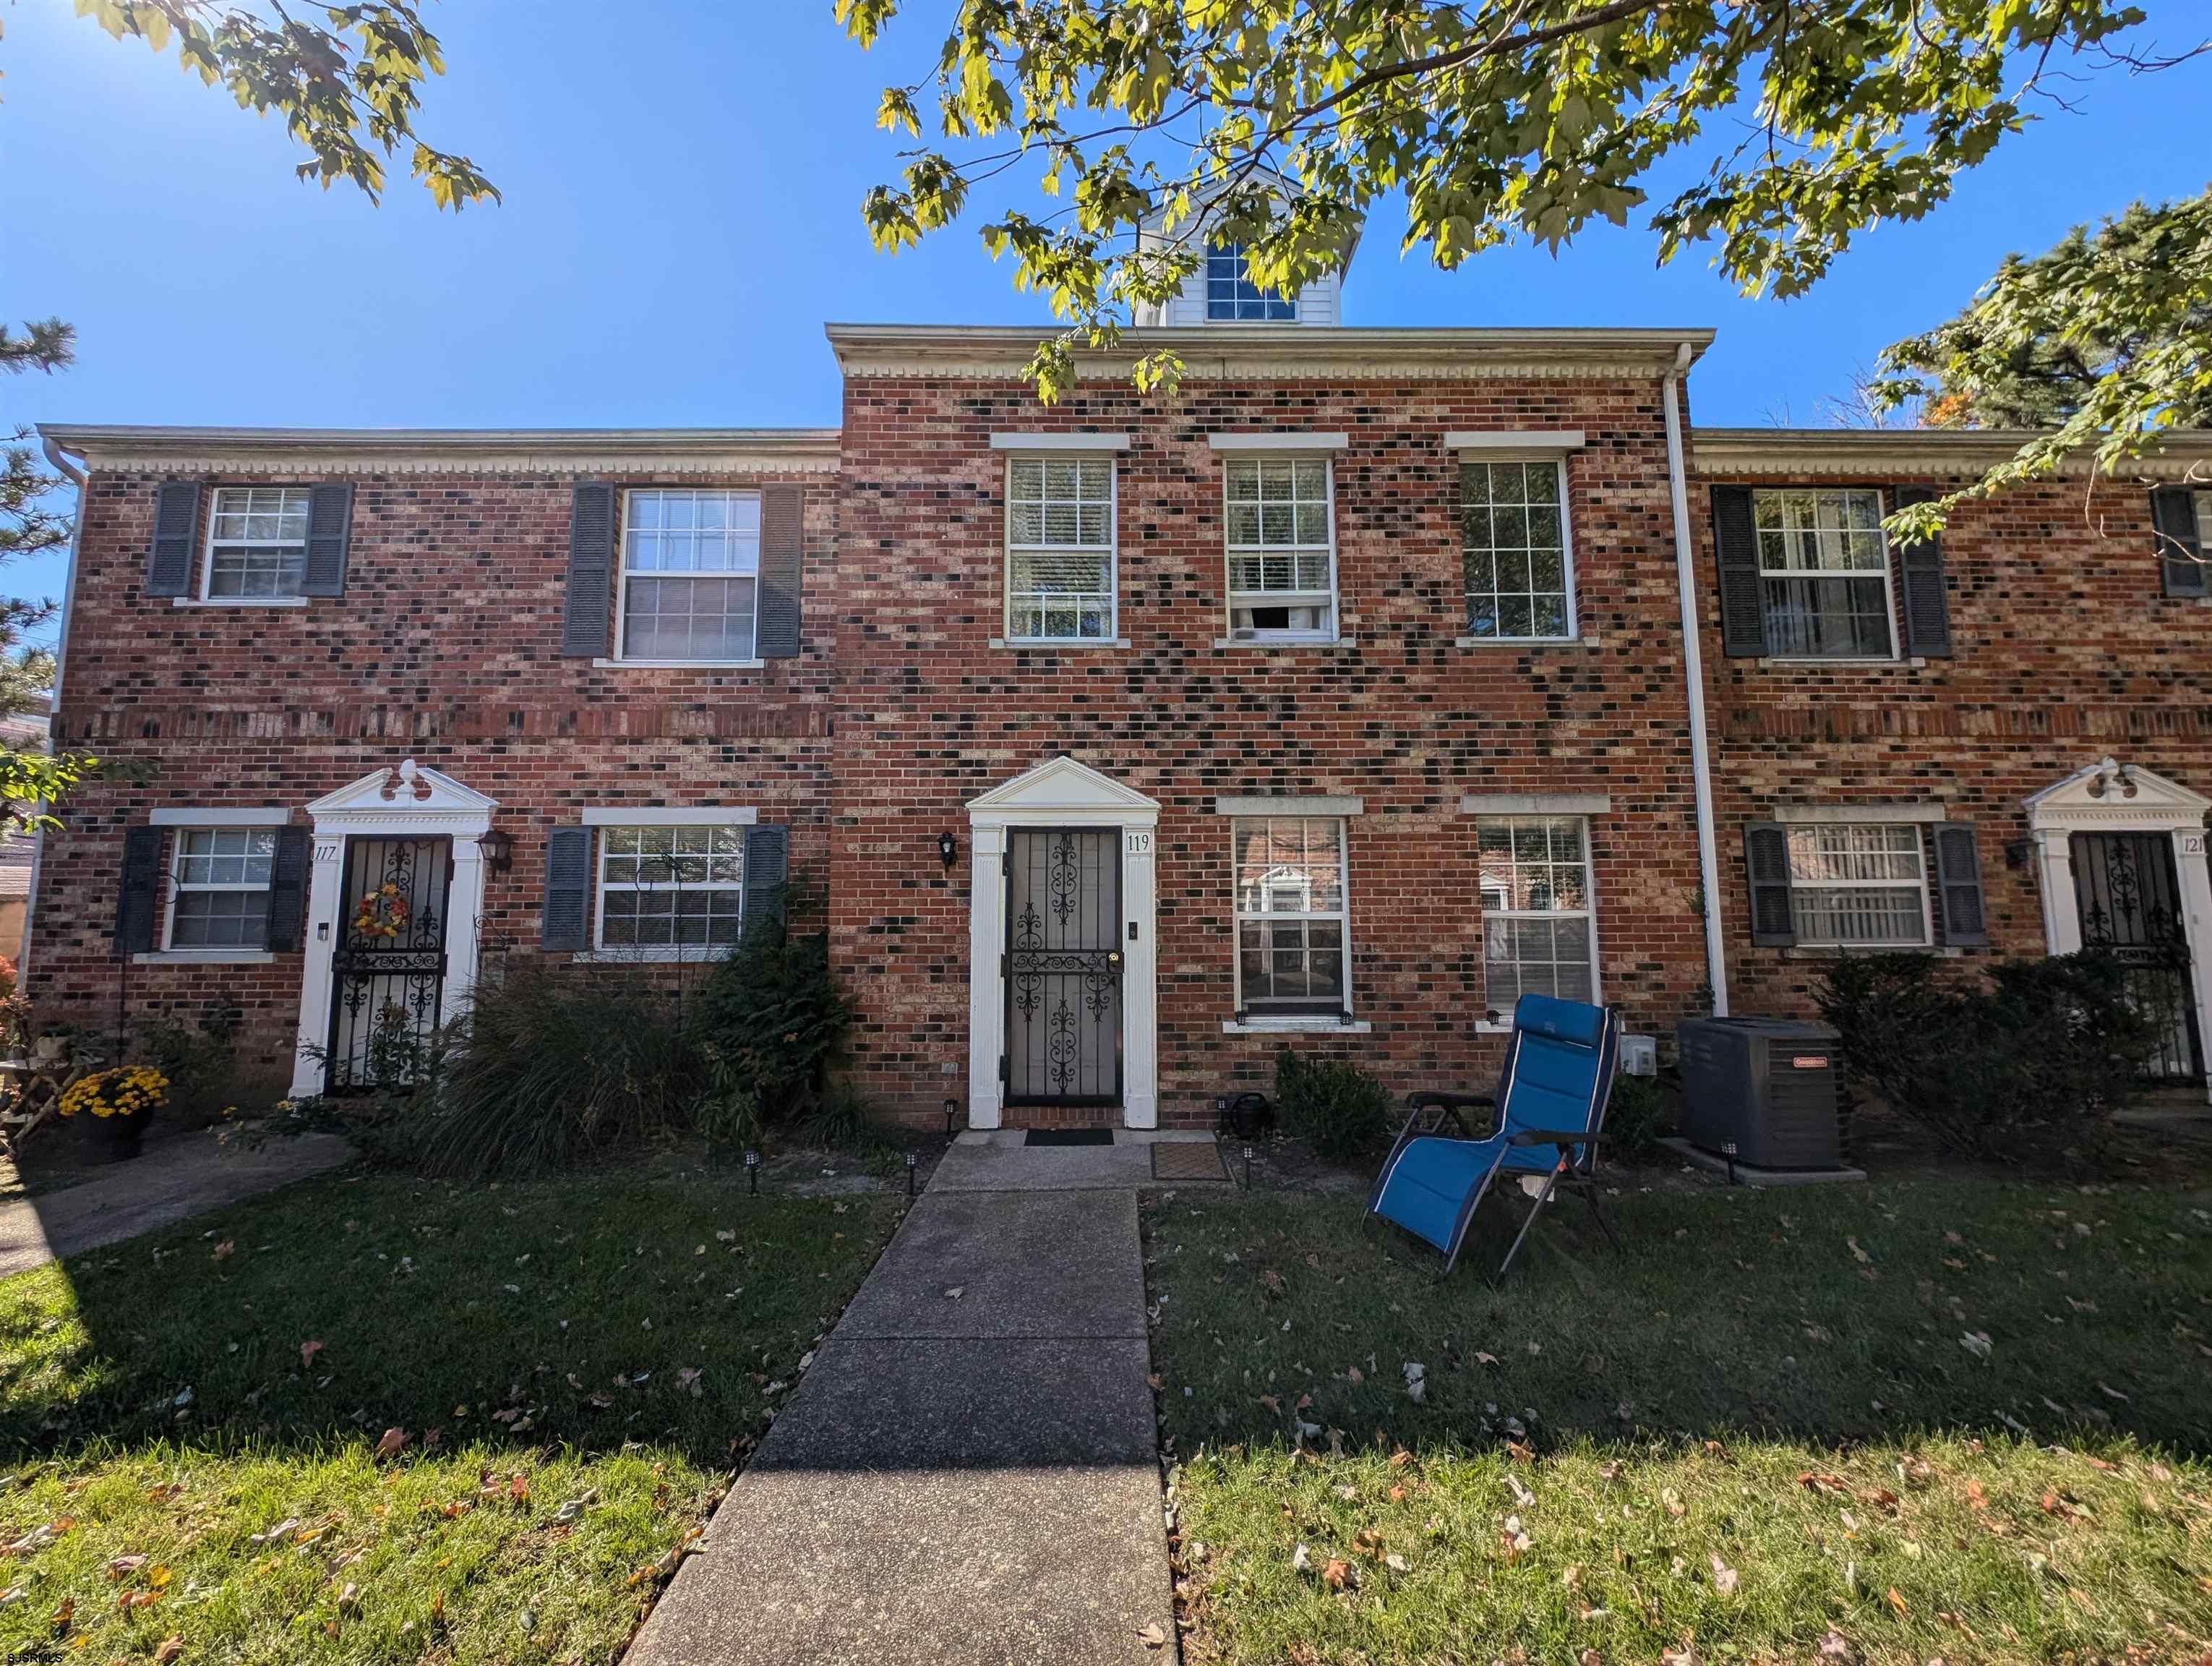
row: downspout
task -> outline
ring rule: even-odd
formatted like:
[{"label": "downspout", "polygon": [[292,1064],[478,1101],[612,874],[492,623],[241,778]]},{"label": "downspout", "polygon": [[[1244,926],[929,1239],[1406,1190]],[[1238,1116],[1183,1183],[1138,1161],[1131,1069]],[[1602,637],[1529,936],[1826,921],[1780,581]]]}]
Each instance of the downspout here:
[{"label": "downspout", "polygon": [[[88,483],[88,472],[76,465],[52,437],[41,435],[44,454],[51,466],[76,487],[78,502],[71,528],[59,629],[55,652],[55,677],[50,696],[48,720],[48,749],[52,751],[52,727],[59,716],[63,671],[72,608]],[[29,893],[26,902],[23,942],[17,968],[19,990],[29,970],[41,880],[45,832],[42,829],[33,836]]]},{"label": "downspout", "polygon": [[1674,365],[1664,378],[1662,397],[1686,690],[1708,979],[1715,1017],[1727,1017],[1729,1011],[1723,931],[1719,908],[1720,887],[1702,659],[1701,630],[1687,496],[1682,423],[1680,410],[1680,384],[1691,362],[1692,350],[1687,343],[1679,345]]}]

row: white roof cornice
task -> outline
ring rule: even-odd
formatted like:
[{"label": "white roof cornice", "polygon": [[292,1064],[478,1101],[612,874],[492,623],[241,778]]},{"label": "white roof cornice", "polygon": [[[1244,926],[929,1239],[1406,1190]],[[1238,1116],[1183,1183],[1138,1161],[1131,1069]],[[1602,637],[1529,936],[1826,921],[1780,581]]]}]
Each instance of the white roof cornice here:
[{"label": "white roof cornice", "polygon": [[696,475],[827,473],[837,468],[840,432],[835,429],[318,429],[205,428],[47,423],[38,431],[96,470],[118,471],[314,472],[323,474],[435,473],[684,474]]},{"label": "white roof cornice", "polygon": [[[1377,328],[1218,325],[1126,331],[1112,350],[1078,351],[1079,374],[1086,381],[1126,381],[1140,356],[1169,349],[1182,356],[1186,380],[1410,380],[1647,377],[1676,369],[1681,348],[1698,356],[1714,337],[1711,330]],[[1018,381],[1039,343],[1053,332],[1048,326],[957,326],[831,324],[825,330],[845,376]]]},{"label": "white roof cornice", "polygon": [[[1806,475],[1865,479],[1977,475],[2008,459],[2039,435],[2033,430],[1928,429],[1815,429],[1699,428],[1692,429],[1692,472],[1711,477]],[[2168,433],[2147,453],[2121,463],[2117,478],[2212,480],[2212,429],[2176,429]],[[2062,465],[2062,473],[2079,477],[2095,472],[2094,453],[2086,450],[2071,454]]]}]

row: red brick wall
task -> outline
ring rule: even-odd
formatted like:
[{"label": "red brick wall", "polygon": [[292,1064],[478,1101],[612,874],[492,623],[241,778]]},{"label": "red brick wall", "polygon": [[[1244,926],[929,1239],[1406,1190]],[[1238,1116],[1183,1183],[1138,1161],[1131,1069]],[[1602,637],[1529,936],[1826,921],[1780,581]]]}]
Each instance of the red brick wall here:
[{"label": "red brick wall", "polygon": [[[836,655],[846,681],[836,744],[832,945],[862,1003],[860,1072],[882,1101],[919,1110],[966,1093],[968,884],[966,801],[1063,751],[1158,800],[1160,1095],[1164,1122],[1207,1120],[1212,1094],[1271,1081],[1277,1037],[1223,1035],[1233,1006],[1230,830],[1212,809],[1217,795],[1345,794],[1364,800],[1349,830],[1353,1009],[1372,1034],[1292,1045],[1351,1051],[1396,1089],[1488,1080],[1498,1047],[1470,1033],[1485,1008],[1474,822],[1458,812],[1462,793],[1610,793],[1613,812],[1591,825],[1605,993],[1637,1027],[1669,1025],[1694,1002],[1705,976],[1669,503],[1658,381],[1563,380],[1231,385],[1194,379],[1168,399],[1101,384],[1047,410],[1018,382],[858,377],[846,386],[842,572]],[[1000,626],[1004,458],[988,449],[991,432],[1088,428],[1133,436],[1118,464],[1121,648],[991,649]],[[1582,628],[1597,645],[1465,649],[1455,459],[1447,430],[1564,429],[1589,433],[1568,468]],[[1342,647],[1225,649],[1221,471],[1211,430],[1342,429],[1351,442],[1334,461]],[[960,836],[963,854],[948,879],[934,848],[945,830]]]},{"label": "red brick wall", "polygon": [[[75,799],[44,849],[28,991],[46,1015],[112,1028],[120,970],[110,946],[124,833],[155,806],[289,806],[301,825],[310,800],[409,756],[499,800],[494,824],[514,840],[511,872],[489,877],[483,931],[487,948],[536,949],[545,830],[606,804],[757,806],[763,820],[791,824],[793,862],[826,870],[832,682],[827,648],[836,508],[829,475],[803,477],[806,488],[806,641],[801,656],[752,672],[602,667],[559,655],[573,482],[566,476],[427,474],[364,477],[357,481],[345,596],[290,608],[182,607],[141,594],[158,474],[95,472],[87,500],[56,744],[143,767],[145,782],[94,783]],[[240,1008],[249,1062],[288,1061],[298,1015],[301,955],[260,965],[134,965],[128,970],[131,1018]],[[618,483],[751,486],[778,476],[697,477],[617,477]],[[223,474],[222,482],[312,477]]]},{"label": "red brick wall", "polygon": [[[1802,952],[1753,947],[1749,941],[1741,830],[1784,806],[1934,802],[1976,830],[1992,945],[1965,952],[1966,960],[2044,952],[2041,903],[2034,863],[2009,866],[2004,847],[2027,836],[2027,798],[2107,755],[2150,769],[2202,793],[2212,794],[2212,606],[2163,597],[2147,486],[2064,478],[1960,507],[1943,537],[1954,656],[1913,663],[1827,666],[1764,664],[1722,654],[1710,494],[1704,482],[1693,489],[1729,973],[1733,1007],[1741,1012],[1805,1010],[1819,961]],[[1892,483],[1779,477],[1735,483],[1880,485],[1888,508]],[[1945,490],[1967,482],[1914,479]]]}]

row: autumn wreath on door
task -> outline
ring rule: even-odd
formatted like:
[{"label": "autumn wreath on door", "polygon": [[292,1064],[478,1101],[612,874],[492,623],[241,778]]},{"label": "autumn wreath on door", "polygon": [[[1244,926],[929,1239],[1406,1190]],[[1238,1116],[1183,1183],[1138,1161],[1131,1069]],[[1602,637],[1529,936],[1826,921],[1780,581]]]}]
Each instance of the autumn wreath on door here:
[{"label": "autumn wreath on door", "polygon": [[398,885],[388,882],[361,897],[350,927],[356,936],[392,941],[402,935],[410,915],[408,901]]}]

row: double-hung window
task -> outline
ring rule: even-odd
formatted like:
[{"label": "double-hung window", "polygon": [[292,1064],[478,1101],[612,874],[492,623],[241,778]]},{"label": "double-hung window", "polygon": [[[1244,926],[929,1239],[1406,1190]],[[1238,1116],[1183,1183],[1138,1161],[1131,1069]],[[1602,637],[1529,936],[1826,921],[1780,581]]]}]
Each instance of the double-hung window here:
[{"label": "double-hung window", "polygon": [[1918,825],[1902,824],[1792,825],[1788,830],[1790,892],[1795,933],[1800,944],[1826,946],[1923,947],[1932,940],[1923,832]]},{"label": "double-hung window", "polygon": [[744,829],[743,825],[608,825],[599,829],[598,945],[601,949],[670,958],[720,954],[740,939],[744,893]]},{"label": "double-hung window", "polygon": [[1890,558],[1881,526],[1881,495],[1869,489],[1762,489],[1753,495],[1766,653],[1777,658],[1888,659],[1896,654]]},{"label": "double-hung window", "polygon": [[1468,636],[1494,640],[1564,640],[1572,635],[1575,625],[1567,527],[1565,468],[1557,459],[1468,458],[1462,464],[1462,529]]},{"label": "double-hung window", "polygon": [[1229,456],[1224,464],[1225,519],[1231,636],[1237,640],[1331,640],[1336,635],[1336,583],[1331,463],[1326,456]]},{"label": "double-hung window", "polygon": [[1477,823],[1479,873],[1485,947],[1486,1006],[1503,1018],[1510,1016],[1521,994],[1534,993],[1587,1003],[1596,1000],[1595,941],[1586,820],[1578,816],[1484,818]]},{"label": "double-hung window", "polygon": [[1110,452],[1094,454],[1012,454],[1007,460],[1006,634],[1009,640],[1038,641],[1110,641],[1116,635],[1115,459]]},{"label": "double-hung window", "polygon": [[288,600],[303,595],[310,515],[311,492],[305,487],[221,487],[213,493],[201,591],[203,599],[252,601]]},{"label": "double-hung window", "polygon": [[1208,247],[1206,264],[1206,313],[1208,322],[1296,322],[1296,298],[1260,287],[1249,277],[1248,248],[1241,243],[1217,242]]},{"label": "double-hung window", "polygon": [[167,950],[259,949],[266,945],[271,873],[277,837],[276,827],[179,828],[172,836],[171,892],[164,945]]},{"label": "double-hung window", "polygon": [[1237,941],[1237,1004],[1240,1012],[1332,1014],[1349,1011],[1349,954],[1345,820],[1338,818],[1291,817],[1237,818],[1232,823]]},{"label": "double-hung window", "polygon": [[621,653],[624,660],[714,663],[751,660],[756,655],[762,505],[758,492],[714,489],[629,489],[625,495],[619,600]]}]

